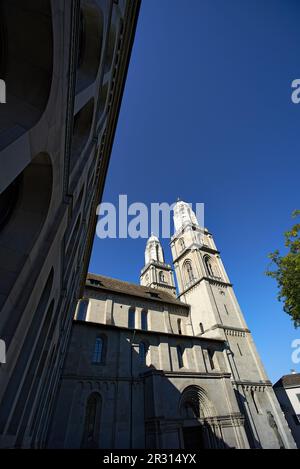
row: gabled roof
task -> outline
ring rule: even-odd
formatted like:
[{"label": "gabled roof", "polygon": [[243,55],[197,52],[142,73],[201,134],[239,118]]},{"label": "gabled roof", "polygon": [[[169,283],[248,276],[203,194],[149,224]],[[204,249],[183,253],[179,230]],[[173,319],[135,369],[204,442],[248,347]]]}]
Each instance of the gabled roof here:
[{"label": "gabled roof", "polygon": [[274,385],[274,387],[284,387],[284,388],[300,386],[300,373],[290,373],[292,374],[285,375],[280,378]]},{"label": "gabled roof", "polygon": [[86,288],[93,288],[120,293],[158,302],[162,302],[177,305],[189,309],[189,305],[180,301],[170,293],[166,291],[162,290],[139,285],[104,276],[88,273],[86,283]]}]

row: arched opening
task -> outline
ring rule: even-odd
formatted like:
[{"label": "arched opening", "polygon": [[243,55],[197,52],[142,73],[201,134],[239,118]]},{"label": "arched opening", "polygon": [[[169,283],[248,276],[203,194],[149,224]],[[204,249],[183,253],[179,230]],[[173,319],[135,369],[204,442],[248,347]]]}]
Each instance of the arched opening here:
[{"label": "arched opening", "polygon": [[179,406],[181,415],[185,417],[186,413],[186,409],[188,406],[191,410],[194,418],[210,418],[215,416],[216,414],[214,407],[209,399],[205,390],[199,386],[191,385],[184,389],[181,397]]},{"label": "arched opening", "polygon": [[86,2],[82,2],[79,23],[79,39],[77,63],[78,64],[76,80],[76,92],[79,92],[94,82],[99,68],[103,39],[103,14],[97,5],[92,5]]},{"label": "arched opening", "polygon": [[94,100],[92,97],[77,113],[74,117],[73,122],[73,132],[71,148],[71,160],[70,165],[72,170],[76,163],[78,158],[82,152],[88,141],[90,134],[92,126],[94,106]]},{"label": "arched opening", "polygon": [[210,422],[216,415],[215,409],[208,397],[206,392],[199,386],[192,385],[185,388],[181,396],[179,404],[179,411],[180,415],[183,420],[182,429],[183,440],[185,449],[196,449],[213,448],[223,446],[223,443],[219,444],[215,435],[211,427]]},{"label": "arched opening", "polygon": [[207,274],[210,276],[214,276],[212,265],[212,262],[210,257],[209,256],[205,256],[204,259],[205,266]]},{"label": "arched opening", "polygon": [[180,238],[179,241],[180,250],[183,251],[185,248],[185,242],[183,238]]},{"label": "arched opening", "polygon": [[177,320],[177,324],[178,334],[180,334],[181,336],[182,332],[182,321],[179,317]]},{"label": "arched opening", "polygon": [[92,362],[95,364],[99,364],[103,362],[104,348],[104,341],[102,337],[97,337],[95,341],[94,347],[93,356]]},{"label": "arched opening", "polygon": [[186,285],[189,285],[195,281],[195,278],[191,262],[190,260],[187,260],[184,265],[184,270],[186,282]]},{"label": "arched opening", "polygon": [[101,415],[102,400],[100,395],[94,391],[89,397],[86,404],[85,418],[83,434],[81,447],[89,449],[90,448],[99,448],[100,423]]},{"label": "arched opening", "polygon": [[204,259],[205,268],[208,275],[212,277],[219,278],[220,278],[220,275],[214,260],[209,256],[205,256]]},{"label": "arched opening", "polygon": [[165,283],[165,276],[163,271],[160,271],[159,274],[159,279],[160,283]]},{"label": "arched opening", "polygon": [[0,278],[0,306],[4,302],[28,258],[39,236],[45,222],[47,216],[52,194],[52,167],[50,157],[44,153],[40,153],[25,169],[0,195],[0,208],[1,218],[0,241],[0,252],[1,264],[0,269],[1,273]]},{"label": "arched opening", "polygon": [[53,38],[51,4],[50,0],[29,0],[22,2],[7,0],[0,3],[0,77],[5,80],[7,96],[5,107],[5,112],[1,113],[0,120],[0,150],[4,148],[19,136],[34,126],[40,119],[46,107],[51,89],[53,66]]}]

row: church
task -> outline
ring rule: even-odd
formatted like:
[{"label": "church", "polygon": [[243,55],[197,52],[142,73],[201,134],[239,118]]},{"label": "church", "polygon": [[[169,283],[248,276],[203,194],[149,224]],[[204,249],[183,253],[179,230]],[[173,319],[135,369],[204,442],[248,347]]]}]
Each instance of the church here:
[{"label": "church", "polygon": [[178,287],[177,291],[172,267],[166,263],[159,239],[153,235],[147,241],[145,252],[145,264],[141,272],[140,285],[89,273],[87,277],[82,299],[78,302],[55,405],[47,444],[48,448],[172,449],[231,448],[295,448],[294,441],[257,351],[211,233],[199,225],[195,215],[187,203],[178,200],[174,209],[175,232],[170,241],[174,270]]}]

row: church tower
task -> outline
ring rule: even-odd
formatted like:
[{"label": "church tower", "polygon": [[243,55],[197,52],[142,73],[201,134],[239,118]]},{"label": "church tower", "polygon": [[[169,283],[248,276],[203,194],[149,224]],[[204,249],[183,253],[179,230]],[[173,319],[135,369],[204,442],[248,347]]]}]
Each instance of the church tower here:
[{"label": "church tower", "polygon": [[148,240],[146,245],[145,254],[145,265],[141,272],[140,281],[140,285],[165,290],[176,296],[176,288],[175,286],[172,268],[171,266],[165,263],[163,250],[158,238],[152,234]]},{"label": "church tower", "polygon": [[228,370],[231,374],[233,386],[241,408],[246,417],[246,426],[251,447],[264,448],[269,448],[270,436],[273,441],[273,447],[288,447],[287,436],[290,432],[263,366],[237,300],[231,283],[228,277],[212,235],[206,228],[199,226],[196,216],[187,203],[180,201],[174,206],[174,219],[175,233],[171,239],[171,246],[173,261],[179,289],[179,299],[191,305],[191,319],[195,335],[205,338],[212,338],[223,339],[227,345],[227,356]]}]

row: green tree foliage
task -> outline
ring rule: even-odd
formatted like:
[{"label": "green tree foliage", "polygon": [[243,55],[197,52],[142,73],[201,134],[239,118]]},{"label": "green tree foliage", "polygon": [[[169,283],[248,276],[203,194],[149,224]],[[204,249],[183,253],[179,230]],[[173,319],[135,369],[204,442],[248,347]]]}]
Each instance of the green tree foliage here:
[{"label": "green tree foliage", "polygon": [[[282,257],[278,250],[277,250],[270,254],[271,264],[276,270],[269,270],[265,273],[272,278],[276,279],[279,291],[278,294],[278,300],[284,302],[284,311],[290,316],[294,323],[295,327],[300,327],[300,239],[299,235],[300,229],[300,223],[293,225],[290,231],[288,231],[284,234],[285,240],[285,245],[288,249],[288,253]],[[300,210],[296,210],[292,214],[293,218],[299,217],[300,213]]]}]

